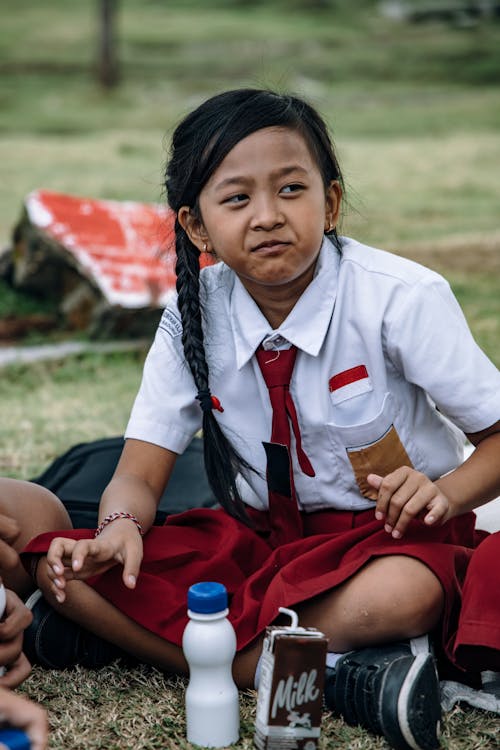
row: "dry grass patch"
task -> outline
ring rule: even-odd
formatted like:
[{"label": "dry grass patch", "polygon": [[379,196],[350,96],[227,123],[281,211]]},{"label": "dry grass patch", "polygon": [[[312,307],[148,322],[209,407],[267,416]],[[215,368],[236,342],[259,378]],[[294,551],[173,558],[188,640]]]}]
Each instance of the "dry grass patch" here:
[{"label": "dry grass patch", "polygon": [[[167,677],[152,667],[124,668],[119,663],[96,672],[81,669],[59,672],[36,668],[22,689],[29,697],[42,703],[48,709],[51,727],[50,750],[124,750],[130,748],[137,750],[169,750],[192,747],[185,739],[184,692],[186,681],[180,678]],[[500,725],[497,716],[468,709],[456,708],[444,717],[442,745],[445,750],[497,750],[500,744]],[[320,750],[388,750],[389,746],[382,738],[374,736],[358,727],[350,727],[341,720],[324,713]],[[253,746],[256,694],[253,690],[241,693],[241,738],[237,745],[240,750],[249,750]]]}]

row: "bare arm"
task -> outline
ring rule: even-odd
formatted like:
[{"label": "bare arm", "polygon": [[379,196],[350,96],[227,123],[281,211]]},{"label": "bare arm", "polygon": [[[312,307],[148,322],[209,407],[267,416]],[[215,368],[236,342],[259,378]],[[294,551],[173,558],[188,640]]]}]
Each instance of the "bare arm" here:
[{"label": "bare arm", "polygon": [[[66,581],[74,578],[83,579],[102,573],[117,564],[123,565],[123,583],[129,588],[135,588],[143,553],[142,539],[135,524],[130,519],[122,518],[111,522],[96,539],[76,541],[64,538],[53,539],[47,556],[48,568],[55,597],[61,604],[65,599]],[[153,444],[137,440],[127,440],[115,472],[101,499],[99,514],[99,522],[113,512],[124,511],[136,517],[144,533],[150,529],[153,523],[160,498],[174,467],[177,454]]]},{"label": "bare arm", "polygon": [[111,513],[118,511],[126,511],[136,516],[145,532],[150,528],[153,523],[160,498],[168,482],[177,458],[177,454],[153,444],[138,440],[128,439],[125,443],[121,456],[112,479],[102,495],[99,511],[99,521]]},{"label": "bare arm", "polygon": [[435,483],[447,497],[450,503],[451,512],[449,517],[461,514],[480,506],[500,495],[500,420],[489,428],[477,433],[467,434],[467,438],[477,448],[466,461],[449,474],[439,479]]}]

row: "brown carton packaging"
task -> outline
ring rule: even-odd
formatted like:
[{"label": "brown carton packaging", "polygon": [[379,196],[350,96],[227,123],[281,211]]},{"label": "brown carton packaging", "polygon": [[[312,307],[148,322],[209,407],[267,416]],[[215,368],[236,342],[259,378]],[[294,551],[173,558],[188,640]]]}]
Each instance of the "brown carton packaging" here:
[{"label": "brown carton packaging", "polygon": [[257,702],[254,744],[258,750],[317,750],[320,733],[327,640],[323,633],[311,628],[301,628],[297,626],[297,619],[294,611],[284,610],[294,616],[291,627],[271,627],[267,629],[263,649]]}]

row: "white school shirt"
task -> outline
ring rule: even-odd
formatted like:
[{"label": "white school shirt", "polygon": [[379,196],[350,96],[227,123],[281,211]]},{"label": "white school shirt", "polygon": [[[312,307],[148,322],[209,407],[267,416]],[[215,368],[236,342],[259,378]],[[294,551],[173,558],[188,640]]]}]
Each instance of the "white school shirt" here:
[{"label": "white school shirt", "polygon": [[[297,410],[303,445],[315,471],[314,478],[302,474],[292,445],[294,479],[299,505],[307,512],[327,508],[358,510],[375,506],[358,488],[347,450],[377,442],[393,425],[414,467],[434,480],[457,466],[463,460],[464,432],[477,432],[500,420],[500,372],[477,346],[447,282],[440,275],[411,261],[342,237],[342,253],[325,237],[313,279],[281,326],[274,332],[234,272],[222,262],[202,270],[199,281],[204,307],[204,331],[211,392],[220,399],[225,412],[214,412],[222,429],[243,457],[256,471],[240,478],[239,488],[246,503],[258,509],[267,509],[266,458],[262,442],[270,440],[272,412],[268,393],[254,353],[261,343],[271,349],[295,345],[298,349],[290,390]],[[142,381],[124,437],[145,440],[181,454],[201,426],[202,416],[194,383],[185,360],[181,340],[182,326],[175,298],[165,310],[144,367]]]}]

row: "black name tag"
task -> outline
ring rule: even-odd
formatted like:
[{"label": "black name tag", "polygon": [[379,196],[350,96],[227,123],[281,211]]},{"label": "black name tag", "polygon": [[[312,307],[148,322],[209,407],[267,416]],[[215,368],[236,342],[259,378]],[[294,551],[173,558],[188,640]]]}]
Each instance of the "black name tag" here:
[{"label": "black name tag", "polygon": [[289,498],[293,497],[292,496],[290,476],[291,478],[291,464],[288,446],[280,444],[267,442],[263,442],[264,447],[267,459],[267,478],[268,488],[270,492],[274,492]]}]

